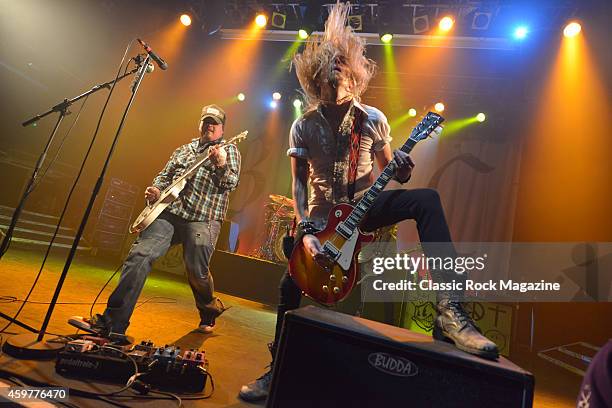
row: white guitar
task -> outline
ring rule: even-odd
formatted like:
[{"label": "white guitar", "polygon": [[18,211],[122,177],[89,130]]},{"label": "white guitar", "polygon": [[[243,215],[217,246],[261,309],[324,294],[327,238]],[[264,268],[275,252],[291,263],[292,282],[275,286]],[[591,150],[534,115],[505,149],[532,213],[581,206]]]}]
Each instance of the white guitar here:
[{"label": "white guitar", "polygon": [[[154,202],[147,205],[129,228],[131,233],[139,233],[148,227],[163,211],[171,203],[176,199],[185,186],[188,178],[192,176],[197,170],[201,166],[209,160],[210,153],[206,153],[198,158],[178,177],[165,189],[161,193],[159,198]],[[246,138],[248,131],[244,131],[226,142],[222,142],[221,146],[232,144],[237,144]]]}]

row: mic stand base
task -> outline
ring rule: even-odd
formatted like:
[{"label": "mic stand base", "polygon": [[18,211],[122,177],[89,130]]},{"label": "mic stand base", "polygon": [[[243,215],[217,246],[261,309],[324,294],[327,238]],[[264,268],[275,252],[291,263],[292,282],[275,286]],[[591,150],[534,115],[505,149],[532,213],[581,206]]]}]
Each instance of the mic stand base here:
[{"label": "mic stand base", "polygon": [[66,342],[52,342],[52,340],[58,340],[56,336],[45,335],[40,341],[38,338],[38,333],[29,333],[10,336],[3,345],[3,351],[7,354],[15,358],[33,360],[51,360],[56,358],[58,352],[64,348]]}]

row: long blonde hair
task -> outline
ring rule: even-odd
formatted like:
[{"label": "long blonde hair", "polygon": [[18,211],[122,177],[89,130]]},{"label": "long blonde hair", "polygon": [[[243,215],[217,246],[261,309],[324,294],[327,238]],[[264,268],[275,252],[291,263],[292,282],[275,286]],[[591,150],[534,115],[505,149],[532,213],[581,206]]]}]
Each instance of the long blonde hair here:
[{"label": "long blonde hair", "polygon": [[347,23],[350,7],[350,3],[336,3],[331,9],[329,16],[325,24],[324,34],[313,36],[312,40],[306,43],[304,50],[293,57],[293,63],[295,67],[297,76],[306,98],[307,105],[312,108],[321,102],[321,93],[320,80],[322,75],[327,75],[331,72],[334,59],[339,56],[344,57],[344,62],[349,69],[347,74],[349,92],[358,99],[367,88],[369,82],[376,70],[376,63],[365,56],[365,41],[356,35]]}]

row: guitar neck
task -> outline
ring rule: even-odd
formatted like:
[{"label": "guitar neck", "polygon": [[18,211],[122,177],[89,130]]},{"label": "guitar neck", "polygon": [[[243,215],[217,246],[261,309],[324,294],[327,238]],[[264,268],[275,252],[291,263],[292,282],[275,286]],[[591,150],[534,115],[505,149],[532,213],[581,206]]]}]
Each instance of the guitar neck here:
[{"label": "guitar neck", "polygon": [[[355,229],[361,222],[377,198],[389,182],[393,177],[395,170],[395,165],[394,160],[390,161],[370,188],[363,196],[354,208],[348,218],[344,221],[345,225],[351,229]],[[409,138],[400,149],[401,150],[406,153],[410,153],[416,144],[418,142]]]},{"label": "guitar neck", "polygon": [[191,176],[201,166],[209,159],[210,154],[208,153],[203,156],[201,156],[194,161],[187,169],[164,190],[164,192],[169,191],[184,180]]}]

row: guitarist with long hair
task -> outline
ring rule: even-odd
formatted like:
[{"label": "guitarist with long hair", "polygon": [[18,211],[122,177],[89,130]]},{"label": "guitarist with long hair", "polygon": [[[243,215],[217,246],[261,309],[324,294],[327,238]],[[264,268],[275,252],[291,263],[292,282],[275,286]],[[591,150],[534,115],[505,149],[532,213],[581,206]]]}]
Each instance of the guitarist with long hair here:
[{"label": "guitarist with long hair", "polygon": [[199,157],[208,152],[210,160],[204,163],[187,181],[179,195],[147,228],[142,231],[133,245],[124,263],[119,283],[110,296],[105,311],[90,318],[76,316],[69,319],[70,324],[86,331],[106,336],[114,333],[119,340],[127,341],[124,335],[137,301],[154,261],[165,254],[172,244],[183,243],[183,256],[188,278],[199,314],[200,322],[197,330],[206,333],[212,332],[216,319],[225,309],[220,299],[214,296],[213,280],[209,270],[209,265],[229,202],[229,193],[237,187],[239,180],[241,158],[238,148],[233,144],[222,145],[226,115],[222,108],[216,105],[203,106],[199,124],[200,137],[176,149],[164,168],[145,191],[145,197],[148,203],[153,203],[160,198],[161,192],[173,183]]},{"label": "guitarist with long hair", "polygon": [[[330,261],[315,233],[324,227],[329,211],[335,204],[352,201],[362,196],[371,185],[374,159],[382,170],[393,160],[396,166],[394,178],[401,184],[409,180],[414,164],[408,154],[400,150],[392,151],[390,147],[390,127],[384,114],[376,108],[362,104],[359,100],[375,71],[375,62],[365,57],[365,44],[346,23],[350,5],[337,3],[331,10],[322,37],[307,43],[302,53],[295,56],[293,61],[297,76],[308,102],[309,109],[293,123],[290,133],[290,148],[287,153],[291,160],[292,188],[298,222],[296,244],[301,240],[306,251],[318,265],[327,265]],[[431,189],[400,189],[380,192],[361,226],[362,230],[371,231],[409,219],[416,220],[419,236],[427,256],[438,255],[441,247],[450,256],[456,255],[438,193]],[[436,328],[433,333],[438,339],[451,340],[461,349],[486,358],[495,358],[499,355],[496,345],[480,333],[459,302],[461,293],[438,293]],[[275,338],[269,349],[274,359],[285,312],[299,307],[302,292],[287,272],[281,281]],[[271,369],[260,378],[242,387],[239,395],[242,399],[251,401],[267,398],[271,379]],[[430,271],[435,281],[450,281],[458,276],[454,271]],[[437,243],[428,254],[428,243]]]}]

